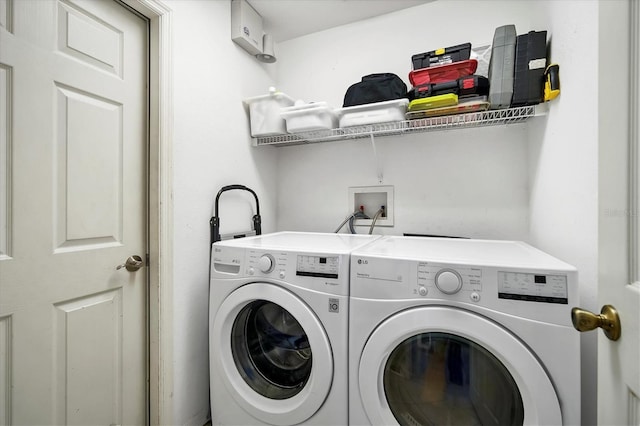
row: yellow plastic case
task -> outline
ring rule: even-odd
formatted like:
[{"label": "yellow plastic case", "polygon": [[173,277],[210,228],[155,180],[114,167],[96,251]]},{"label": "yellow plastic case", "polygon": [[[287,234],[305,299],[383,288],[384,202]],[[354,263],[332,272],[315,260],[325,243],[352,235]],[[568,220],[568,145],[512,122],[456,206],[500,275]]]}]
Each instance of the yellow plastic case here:
[{"label": "yellow plastic case", "polygon": [[408,107],[408,111],[419,111],[431,109],[456,105],[458,104],[458,95],[451,93],[450,94],[446,94],[416,99],[410,102]]},{"label": "yellow plastic case", "polygon": [[481,112],[487,110],[490,104],[486,100],[480,101],[464,102],[456,105],[436,108],[425,110],[409,112],[406,115],[406,119],[410,120],[448,115],[461,114],[473,112]]}]

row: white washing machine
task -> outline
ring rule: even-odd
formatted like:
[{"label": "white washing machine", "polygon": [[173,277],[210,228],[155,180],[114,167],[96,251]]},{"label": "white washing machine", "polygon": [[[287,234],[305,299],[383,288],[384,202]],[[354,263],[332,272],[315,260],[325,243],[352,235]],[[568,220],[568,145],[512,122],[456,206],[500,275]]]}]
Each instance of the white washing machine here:
[{"label": "white washing machine", "polygon": [[346,425],[348,420],[348,323],[350,251],[376,240],[379,236],[283,232],[214,243],[212,252],[209,333],[212,424],[217,425],[294,425],[299,423],[318,425]]},{"label": "white washing machine", "polygon": [[577,272],[573,267],[521,242],[408,237],[384,237],[352,253],[350,313],[349,400],[350,425],[580,425],[580,354],[579,333],[572,328],[570,309],[578,304]]}]

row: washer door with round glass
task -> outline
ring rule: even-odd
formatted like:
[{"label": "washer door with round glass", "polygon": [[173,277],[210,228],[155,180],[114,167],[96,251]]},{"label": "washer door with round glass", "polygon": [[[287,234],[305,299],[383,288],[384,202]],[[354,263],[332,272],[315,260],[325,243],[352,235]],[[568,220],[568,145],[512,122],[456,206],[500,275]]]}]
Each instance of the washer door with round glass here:
[{"label": "washer door with round glass", "polygon": [[223,301],[214,319],[212,337],[214,350],[211,355],[215,368],[219,368],[226,388],[240,406],[260,421],[281,425],[292,425],[308,420],[322,405],[330,390],[333,376],[333,360],[330,344],[323,327],[314,313],[300,298],[280,287],[264,283],[255,283],[243,286],[233,292]]},{"label": "washer door with round glass", "polygon": [[554,388],[546,372],[537,359],[522,342],[505,329],[484,317],[459,309],[440,307],[421,307],[402,312],[391,317],[377,327],[371,335],[361,355],[358,373],[361,400],[371,424],[432,425],[561,425],[562,421],[559,401]]}]

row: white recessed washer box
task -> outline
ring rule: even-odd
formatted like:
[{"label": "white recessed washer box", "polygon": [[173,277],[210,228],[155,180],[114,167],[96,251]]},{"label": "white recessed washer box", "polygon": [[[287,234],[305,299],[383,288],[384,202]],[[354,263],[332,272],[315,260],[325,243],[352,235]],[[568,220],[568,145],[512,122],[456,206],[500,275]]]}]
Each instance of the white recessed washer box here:
[{"label": "white recessed washer box", "polygon": [[[382,185],[378,186],[370,186],[348,187],[348,207],[352,213],[356,211],[362,206],[366,215],[373,218],[382,205],[385,207],[385,216],[378,217],[375,226],[385,226],[390,227],[394,226],[394,187],[389,185]],[[371,226],[372,219],[358,219],[353,223],[357,226]]]}]

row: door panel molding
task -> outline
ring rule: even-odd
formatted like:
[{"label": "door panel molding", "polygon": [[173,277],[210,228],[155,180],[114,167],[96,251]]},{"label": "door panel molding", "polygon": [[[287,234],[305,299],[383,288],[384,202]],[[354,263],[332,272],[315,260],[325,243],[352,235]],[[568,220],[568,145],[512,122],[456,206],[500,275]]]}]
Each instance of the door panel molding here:
[{"label": "door panel molding", "polygon": [[85,11],[71,4],[60,2],[58,6],[58,47],[59,51],[95,67],[116,75],[121,78],[123,77],[122,61],[123,57],[123,32]]},{"label": "door panel molding", "polygon": [[12,315],[0,317],[0,426],[11,425],[11,399],[12,381],[11,377],[12,365],[13,343],[12,322]]},{"label": "door panel molding", "polygon": [[4,27],[9,33],[13,33],[13,15],[12,10],[13,10],[12,6],[13,0],[4,0],[0,2],[0,27]]},{"label": "door panel molding", "polygon": [[640,3],[636,1],[630,1],[630,8],[630,66],[629,91],[630,95],[629,104],[630,117],[629,122],[629,176],[630,180],[629,187],[629,209],[628,213],[630,232],[629,253],[630,283],[640,288],[640,166]]},{"label": "door panel molding", "polygon": [[0,261],[10,259],[11,253],[12,231],[12,222],[11,218],[12,204],[12,172],[11,151],[13,136],[11,121],[13,104],[12,99],[12,67],[0,63]]},{"label": "door panel molding", "polygon": [[[123,170],[120,164],[123,150],[123,104],[56,82],[57,106],[57,149],[54,153],[56,178],[54,216],[55,232],[53,245],[56,253],[90,249],[96,246],[100,247],[119,246],[123,238]],[[92,140],[92,145],[87,144],[85,140]],[[93,129],[89,133],[84,129]]]},{"label": "door panel molding", "polygon": [[628,396],[628,410],[627,417],[628,421],[627,424],[632,425],[636,425],[640,424],[640,399],[629,389]]},{"label": "door panel molding", "polygon": [[[60,424],[87,424],[91,423],[110,424],[122,424],[122,393],[123,347],[117,343],[123,338],[123,302],[122,287],[113,290],[58,303],[54,305],[54,316],[53,339],[56,350],[55,380],[54,384],[55,394],[54,407],[55,417]],[[89,370],[88,365],[94,365],[95,374],[89,378],[81,376],[82,372]],[[87,381],[91,381],[92,391],[88,393],[79,391],[85,388]]]}]

